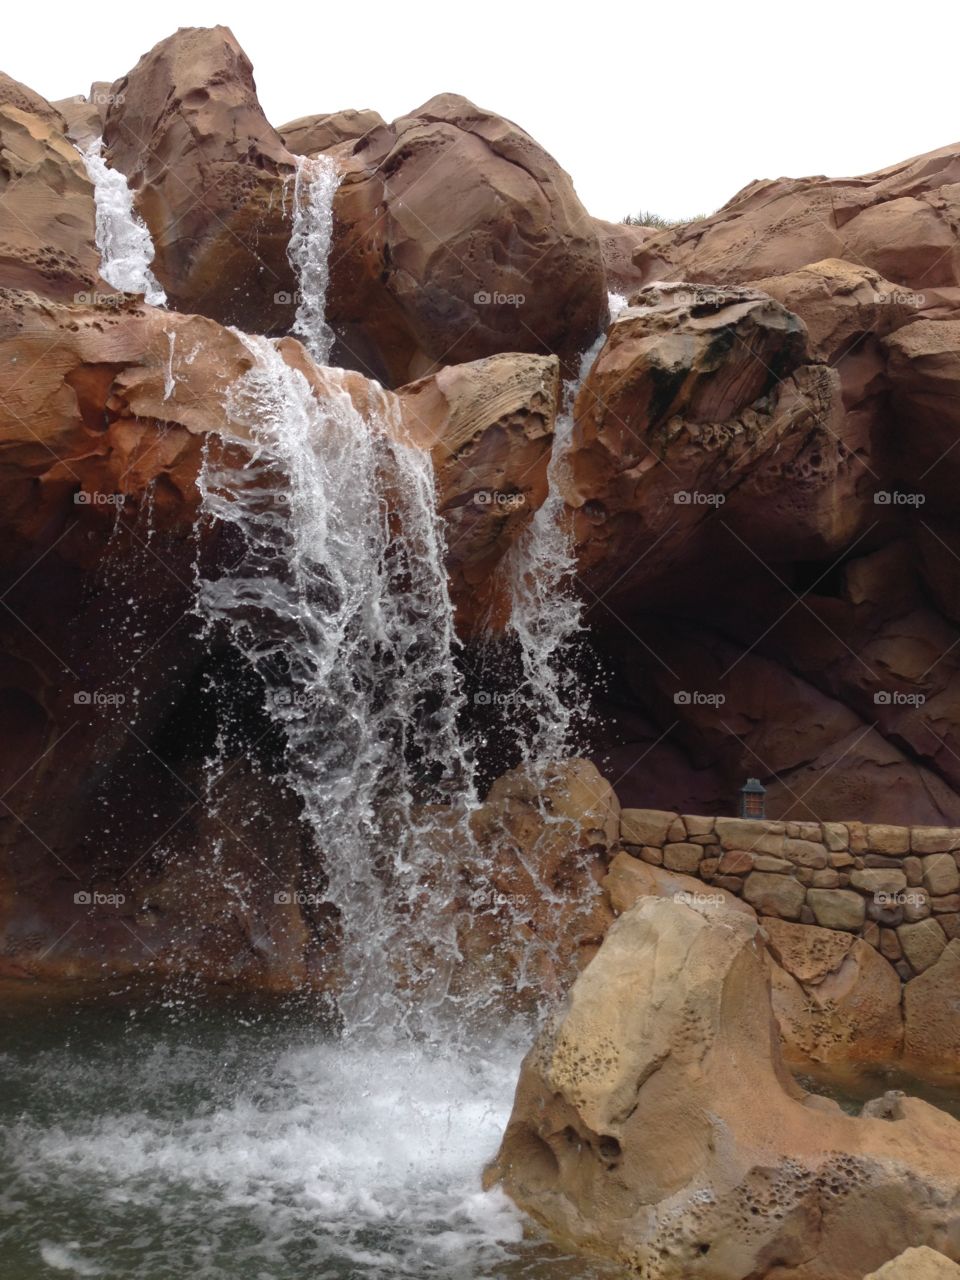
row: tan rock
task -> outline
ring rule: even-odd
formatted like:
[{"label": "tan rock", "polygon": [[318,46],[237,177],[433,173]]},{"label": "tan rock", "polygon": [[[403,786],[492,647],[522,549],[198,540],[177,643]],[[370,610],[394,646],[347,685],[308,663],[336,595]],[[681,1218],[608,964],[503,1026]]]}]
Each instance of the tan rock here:
[{"label": "tan rock", "polygon": [[864,1280],[960,1280],[960,1267],[943,1254],[926,1246],[908,1249],[867,1276]]},{"label": "tan rock", "polygon": [[737,850],[770,854],[777,856],[782,855],[784,835],[784,824],[775,822],[766,822],[729,818],[717,818],[715,824],[716,833],[724,850]]},{"label": "tan rock", "polygon": [[302,117],[279,127],[278,132],[286,147],[296,155],[312,156],[325,152],[346,141],[356,141],[374,129],[386,127],[386,123],[377,111],[347,109],[339,112]]},{"label": "tan rock", "polygon": [[905,1035],[904,1053],[908,1059],[928,1070],[934,1068],[955,1077],[960,1075],[960,939],[955,937],[946,946],[935,963],[906,984],[904,991]]},{"label": "tan rock", "polygon": [[906,876],[901,870],[890,868],[867,868],[855,870],[851,873],[851,885],[867,894],[874,895],[878,894],[891,895],[899,893],[907,888]]},{"label": "tan rock", "polygon": [[932,896],[940,896],[952,894],[960,890],[960,869],[951,853],[940,853],[923,857],[923,883]]},{"label": "tan rock", "polygon": [[804,886],[788,876],[752,871],[746,878],[743,891],[745,900],[755,907],[761,915],[778,916],[785,919],[798,919],[806,896]]},{"label": "tan rock", "polygon": [[695,844],[682,842],[667,844],[664,849],[664,866],[669,870],[691,875],[695,873],[700,864],[703,852],[702,847]]},{"label": "tan rock", "polygon": [[952,851],[960,848],[960,829],[952,827],[916,827],[911,830],[911,848],[913,852],[920,854],[929,854]]},{"label": "tan rock", "polygon": [[897,935],[905,957],[915,972],[920,973],[930,968],[939,959],[947,944],[947,938],[942,928],[936,919],[930,918],[914,923],[905,923],[897,928]]},{"label": "tan rock", "polygon": [[910,852],[910,828],[880,824],[868,824],[866,835],[868,848],[875,853],[896,855]]},{"label": "tan rock", "polygon": [[839,889],[823,889],[814,887],[807,890],[806,900],[813,912],[818,925],[828,929],[857,931],[863,924],[866,912],[866,903],[860,895],[849,890]]},{"label": "tan rock", "polygon": [[806,867],[817,870],[825,868],[828,864],[828,856],[826,848],[822,844],[803,839],[793,839],[787,838],[784,843],[783,856],[799,866]]},{"label": "tan rock", "polygon": [[[819,1101],[811,1105],[782,1067],[755,923],[743,917],[646,899],[616,921],[591,965],[580,975],[563,1010],[543,1032],[523,1064],[513,1112],[486,1183],[497,1182],[562,1243],[611,1257],[637,1274],[693,1276],[709,1252],[709,1274],[733,1280],[788,1274],[792,1280],[855,1280],[911,1242],[955,1239],[960,1220],[960,1123],[915,1098],[897,1099],[900,1124],[871,1114],[852,1118]],[[853,1189],[868,1184],[869,1197]]]},{"label": "tan rock", "polygon": [[661,846],[666,843],[667,834],[676,816],[674,813],[668,811],[624,808],[621,812],[621,825],[620,834],[623,842],[633,844]]},{"label": "tan rock", "polygon": [[736,912],[756,920],[756,912],[748,905],[719,885],[706,885],[698,879],[657,867],[649,866],[621,851],[614,857],[602,885],[614,912],[619,915],[628,910],[642,897],[662,897],[693,902],[706,909],[711,907]]}]

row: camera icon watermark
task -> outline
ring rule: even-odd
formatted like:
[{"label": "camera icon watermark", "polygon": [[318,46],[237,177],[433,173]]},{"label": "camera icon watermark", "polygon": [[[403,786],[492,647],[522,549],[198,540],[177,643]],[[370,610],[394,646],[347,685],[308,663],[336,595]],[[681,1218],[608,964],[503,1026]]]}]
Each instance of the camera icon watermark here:
[{"label": "camera icon watermark", "polygon": [[292,291],[287,291],[281,290],[274,293],[273,298],[274,305],[293,306],[299,306],[303,300],[302,292],[300,290]]},{"label": "camera icon watermark", "polygon": [[124,705],[127,697],[121,693],[107,693],[99,691],[91,691],[81,690],[75,692],[73,696],[74,705],[82,706],[117,707]]},{"label": "camera icon watermark", "polygon": [[675,692],[673,696],[674,704],[680,706],[700,706],[721,707],[726,703],[726,695],[714,692],[680,690]]},{"label": "camera icon watermark", "polygon": [[874,505],[903,506],[919,507],[925,504],[926,496],[921,493],[897,491],[881,491],[874,492]]},{"label": "camera icon watermark", "polygon": [[72,899],[76,905],[87,906],[98,906],[102,905],[113,906],[121,905],[126,902],[126,896],[122,893],[105,893],[98,891],[90,891],[83,890],[75,892]]},{"label": "camera icon watermark", "polygon": [[874,693],[873,698],[875,705],[882,706],[902,706],[919,707],[924,705],[927,697],[921,693],[907,693],[897,690],[882,690]]},{"label": "camera icon watermark", "polygon": [[115,307],[122,305],[127,299],[122,292],[104,293],[93,291],[79,291],[72,296],[75,305],[85,305]]},{"label": "camera icon watermark", "polygon": [[519,293],[505,293],[497,291],[477,290],[473,296],[474,305],[483,306],[490,305],[520,307],[524,305],[526,300],[526,295]]},{"label": "camera icon watermark", "polygon": [[475,492],[473,496],[474,504],[480,506],[494,506],[511,509],[516,509],[526,504],[526,495],[522,493],[483,489]]},{"label": "camera icon watermark", "polygon": [[710,493],[699,491],[684,491],[675,491],[673,499],[675,505],[709,506],[720,507],[726,502],[725,495],[718,493]]},{"label": "camera icon watermark", "polygon": [[873,294],[874,303],[880,305],[887,305],[894,304],[919,308],[925,306],[926,298],[923,293],[910,291],[895,290],[887,292],[878,291]]},{"label": "camera icon watermark", "polygon": [[73,501],[75,505],[103,506],[113,506],[119,508],[125,504],[126,495],[119,493],[104,493],[97,491],[79,490],[73,494]]}]

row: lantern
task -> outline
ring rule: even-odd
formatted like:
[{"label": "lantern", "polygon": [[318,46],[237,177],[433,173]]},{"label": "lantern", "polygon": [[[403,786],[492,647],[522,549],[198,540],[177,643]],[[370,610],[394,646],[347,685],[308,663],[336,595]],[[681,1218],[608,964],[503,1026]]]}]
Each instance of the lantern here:
[{"label": "lantern", "polygon": [[766,791],[757,778],[749,778],[740,790],[740,817],[747,819],[763,819],[765,815],[765,799]]}]

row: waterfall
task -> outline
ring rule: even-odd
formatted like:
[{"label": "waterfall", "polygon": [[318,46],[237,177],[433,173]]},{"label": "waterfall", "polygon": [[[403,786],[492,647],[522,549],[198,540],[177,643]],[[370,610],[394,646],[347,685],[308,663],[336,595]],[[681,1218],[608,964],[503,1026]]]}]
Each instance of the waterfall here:
[{"label": "waterfall", "polygon": [[319,892],[338,912],[342,931],[340,1005],[348,1034],[376,1028],[394,1031],[410,1014],[412,992],[423,1018],[443,1002],[457,954],[456,920],[437,909],[453,901],[456,860],[444,853],[437,826],[450,826],[473,803],[472,762],[456,731],[463,698],[453,658],[455,642],[430,457],[392,436],[387,397],[368,419],[357,412],[336,371],[326,371],[330,392],[317,396],[302,372],[289,367],[269,339],[241,336],[254,360],[252,369],[233,388],[227,405],[235,445],[248,438],[253,456],[239,467],[229,443],[208,448],[200,480],[204,512],[237,534],[244,553],[237,568],[199,583],[199,608],[208,623],[221,622],[263,680],[269,713],[285,732],[289,774],[322,857],[327,882]]},{"label": "waterfall", "polygon": [[[582,357],[577,375],[564,383],[547,475],[548,495],[521,536],[508,552],[501,567],[512,599],[509,628],[518,641],[523,681],[523,699],[534,711],[536,726],[531,739],[524,744],[525,757],[536,768],[569,755],[574,748],[575,725],[587,715],[587,696],[570,661],[573,642],[582,628],[583,605],[575,589],[576,561],[562,495],[574,425],[574,404],[580,388],[606,340],[605,328]],[[611,322],[625,308],[626,299],[611,292],[608,301]]]},{"label": "waterfall", "polygon": [[100,273],[106,281],[122,292],[142,294],[148,304],[158,306],[166,305],[166,295],[150,268],[154,257],[154,249],[149,230],[135,210],[132,193],[123,174],[108,166],[102,155],[102,139],[97,139],[80,152],[94,190],[96,213],[96,244],[101,257]]},{"label": "waterfall", "polygon": [[288,248],[288,258],[297,275],[299,290],[293,332],[300,336],[315,362],[321,365],[328,364],[334,336],[325,318],[326,298],[329,281],[329,256],[333,230],[333,201],[339,182],[339,172],[332,158],[321,155],[313,158],[297,157],[293,197],[293,226]]}]

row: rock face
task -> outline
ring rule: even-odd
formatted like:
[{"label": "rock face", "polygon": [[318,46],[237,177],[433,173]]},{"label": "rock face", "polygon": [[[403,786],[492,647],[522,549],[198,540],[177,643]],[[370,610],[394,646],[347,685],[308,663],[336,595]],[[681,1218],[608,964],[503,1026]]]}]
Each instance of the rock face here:
[{"label": "rock face", "polygon": [[359,139],[375,128],[386,127],[386,123],[376,110],[347,110],[333,113],[303,117],[280,126],[278,132],[286,147],[296,155],[313,156],[327,151],[343,142]]},{"label": "rock face", "polygon": [[289,200],[285,201],[285,184],[294,172],[294,160],[260,110],[250,62],[228,28],[184,28],[152,48],[127,75],[113,85],[104,128],[105,155],[110,165],[124,173],[136,195],[137,206],[152,234],[156,254],[152,267],[174,308],[196,312],[254,332],[280,332],[290,324],[290,308],[275,301],[275,294],[290,296],[296,287],[286,253],[290,233]]},{"label": "rock face", "polygon": [[952,145],[862,177],[833,179],[820,177],[753,182],[715,213],[704,220],[659,232],[635,253],[635,263],[645,271],[647,280],[683,277],[700,282],[731,283],[784,274],[828,258],[840,258],[867,266],[910,290],[960,287],[960,251],[956,237],[960,156]]},{"label": "rock face", "polygon": [[512,1116],[487,1181],[499,1181],[513,1198],[562,1241],[613,1258],[647,1280],[683,1275],[743,1280],[855,1280],[898,1254],[909,1243],[923,1242],[953,1258],[960,1255],[960,1123],[916,1099],[889,1094],[886,1108],[870,1104],[861,1118],[844,1115],[835,1104],[803,1094],[782,1067],[755,922],[723,909],[646,900],[621,917],[573,988],[567,1004],[524,1061]]},{"label": "rock face", "polygon": [[342,340],[341,359],[392,386],[430,372],[436,364],[462,362],[505,351],[557,354],[570,366],[598,333],[607,311],[603,265],[596,231],[564,172],[523,130],[453,94],[445,94],[336,152],[344,173],[334,206],[337,225],[328,316]]},{"label": "rock face", "polygon": [[506,551],[525,528],[547,494],[547,471],[560,395],[559,364],[555,357],[503,355],[448,368],[399,390],[403,422],[418,446],[431,449],[439,496],[439,508],[445,519],[451,592],[457,607],[459,628],[464,635],[501,620],[509,607],[502,594],[506,585],[494,572]]},{"label": "rock face", "polygon": [[39,294],[65,301],[100,288],[110,290],[99,278],[99,256],[95,244],[95,211],[93,191],[81,158],[65,136],[66,124],[58,111],[34,92],[5,76],[0,81],[0,283],[9,288],[34,290]]}]

